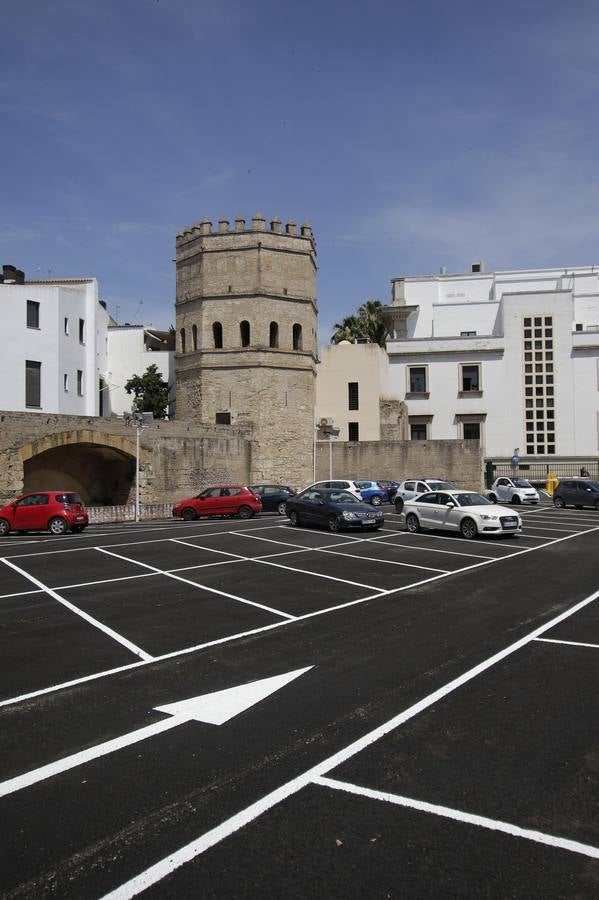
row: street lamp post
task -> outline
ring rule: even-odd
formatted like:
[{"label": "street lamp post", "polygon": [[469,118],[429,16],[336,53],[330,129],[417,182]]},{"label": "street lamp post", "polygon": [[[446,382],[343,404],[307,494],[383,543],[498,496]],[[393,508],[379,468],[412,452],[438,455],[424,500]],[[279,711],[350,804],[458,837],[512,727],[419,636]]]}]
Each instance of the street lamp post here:
[{"label": "street lamp post", "polygon": [[313,448],[313,482],[316,482],[316,463],[317,433],[319,431],[328,436],[329,450],[329,480],[332,480],[332,439],[338,437],[340,432],[340,428],[334,424],[333,419],[322,419],[314,425]]},{"label": "street lamp post", "polygon": [[144,413],[135,411],[125,417],[126,423],[136,428],[136,445],[135,468],[135,497],[134,520],[137,524],[140,520],[140,436],[141,430],[147,423],[153,419],[152,413]]}]

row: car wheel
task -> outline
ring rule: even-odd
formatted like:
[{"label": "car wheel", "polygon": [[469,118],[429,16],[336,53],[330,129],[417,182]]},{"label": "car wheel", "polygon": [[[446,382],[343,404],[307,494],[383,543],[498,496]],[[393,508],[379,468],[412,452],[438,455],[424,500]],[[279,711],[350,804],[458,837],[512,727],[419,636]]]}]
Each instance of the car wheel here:
[{"label": "car wheel", "polygon": [[68,531],[68,527],[67,523],[63,518],[59,517],[55,517],[50,520],[48,525],[48,529],[52,535],[63,535]]},{"label": "car wheel", "polygon": [[286,502],[284,501],[280,503],[279,502],[277,509],[278,514],[281,516],[286,516]]},{"label": "car wheel", "polygon": [[181,518],[185,521],[192,521],[196,519],[197,515],[195,511],[191,508],[184,508],[181,514]]},{"label": "car wheel", "polygon": [[400,497],[396,497],[394,503],[396,512],[400,515],[403,511],[404,505],[404,500]]},{"label": "car wheel", "polygon": [[4,537],[9,534],[11,529],[8,521],[4,519],[0,519],[0,536]]},{"label": "car wheel", "polygon": [[478,531],[475,521],[468,517],[464,518],[460,524],[460,531],[463,537],[468,539],[472,539],[476,537],[478,533]]},{"label": "car wheel", "polygon": [[406,526],[408,531],[412,533],[416,533],[420,531],[420,524],[417,516],[413,513],[409,513],[406,519]]},{"label": "car wheel", "polygon": [[566,505],[562,497],[554,497],[553,501],[554,507],[559,508],[565,508]]},{"label": "car wheel", "polygon": [[253,510],[248,505],[243,505],[238,509],[238,514],[241,519],[247,519],[251,518],[254,514]]},{"label": "car wheel", "polygon": [[339,522],[336,516],[331,515],[328,520],[328,527],[331,532],[337,532],[340,527]]},{"label": "car wheel", "polygon": [[370,501],[371,505],[376,506],[380,506],[382,502],[381,497],[377,495],[373,495]]},{"label": "car wheel", "polygon": [[498,500],[497,495],[493,493],[488,494],[488,498],[492,503],[497,504]]},{"label": "car wheel", "polygon": [[521,504],[521,498],[516,494],[512,496],[511,501],[512,504],[517,505]]},{"label": "car wheel", "polygon": [[289,521],[291,526],[294,527],[300,526],[300,520],[299,516],[295,510],[291,510],[289,514]]}]

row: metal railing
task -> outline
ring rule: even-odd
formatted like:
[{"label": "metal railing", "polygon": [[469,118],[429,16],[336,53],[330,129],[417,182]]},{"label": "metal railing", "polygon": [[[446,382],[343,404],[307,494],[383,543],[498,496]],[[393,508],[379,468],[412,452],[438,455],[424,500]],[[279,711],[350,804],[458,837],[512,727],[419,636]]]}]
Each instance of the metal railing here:
[{"label": "metal railing", "polygon": [[546,482],[548,474],[553,474],[560,478],[581,476],[583,471],[595,480],[599,480],[599,460],[584,462],[579,461],[563,462],[521,462],[516,465],[509,463],[495,463],[491,462],[493,479],[502,476],[511,477],[515,475],[526,478],[531,481]]}]

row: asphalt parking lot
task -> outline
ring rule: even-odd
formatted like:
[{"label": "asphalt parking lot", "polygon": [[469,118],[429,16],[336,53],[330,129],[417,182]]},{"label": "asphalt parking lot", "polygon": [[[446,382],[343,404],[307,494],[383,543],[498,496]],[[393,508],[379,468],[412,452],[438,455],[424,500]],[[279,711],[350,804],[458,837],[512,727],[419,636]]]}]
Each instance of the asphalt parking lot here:
[{"label": "asphalt parking lot", "polygon": [[519,508],[526,524],[522,536],[468,541],[448,533],[406,533],[402,518],[385,506],[386,526],[377,533],[339,533],[290,527],[286,519],[265,514],[248,521],[208,520],[91,527],[80,536],[11,535],[0,544],[0,715],[2,839],[0,890],[3,897],[248,897],[389,898],[419,897],[596,897],[599,893],[599,624],[598,513],[553,506]]}]

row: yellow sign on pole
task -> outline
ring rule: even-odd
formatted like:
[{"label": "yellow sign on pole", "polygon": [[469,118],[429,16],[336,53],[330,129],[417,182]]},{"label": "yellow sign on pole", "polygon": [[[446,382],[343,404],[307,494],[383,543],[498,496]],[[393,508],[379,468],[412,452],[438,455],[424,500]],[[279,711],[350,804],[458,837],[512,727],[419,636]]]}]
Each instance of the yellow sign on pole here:
[{"label": "yellow sign on pole", "polygon": [[546,490],[549,495],[552,496],[559,482],[557,475],[553,473],[548,473],[547,476]]}]

